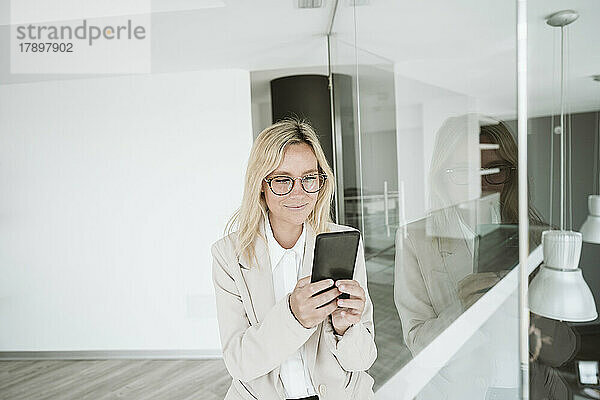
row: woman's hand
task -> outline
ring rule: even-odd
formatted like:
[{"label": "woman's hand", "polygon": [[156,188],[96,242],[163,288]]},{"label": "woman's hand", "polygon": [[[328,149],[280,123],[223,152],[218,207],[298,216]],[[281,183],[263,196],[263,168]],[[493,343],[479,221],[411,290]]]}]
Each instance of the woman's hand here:
[{"label": "woman's hand", "polygon": [[509,271],[500,271],[498,272],[490,272],[474,273],[467,276],[458,283],[458,296],[465,310],[469,308],[472,305],[503,278]]},{"label": "woman's hand", "polygon": [[[313,297],[313,295],[332,286],[334,282],[330,279],[312,283],[310,283],[310,275],[299,280],[290,296],[290,307],[293,314],[300,324],[306,328],[311,328],[317,325],[330,315],[337,307],[336,301],[332,301],[342,293],[335,287],[325,292]],[[325,306],[318,308],[324,304]]]},{"label": "woman's hand", "polygon": [[538,358],[541,352],[542,348],[544,344],[548,345],[552,345],[553,342],[553,338],[549,336],[543,335],[540,328],[536,327],[535,322],[540,317],[532,313],[530,319],[529,336],[530,362],[535,362]]},{"label": "woman's hand", "polygon": [[360,322],[365,306],[366,299],[364,290],[356,280],[341,280],[336,281],[336,285],[340,292],[350,294],[350,299],[338,299],[336,304],[340,307],[332,313],[332,324],[336,333],[339,335],[343,335],[349,327],[359,322]]}]

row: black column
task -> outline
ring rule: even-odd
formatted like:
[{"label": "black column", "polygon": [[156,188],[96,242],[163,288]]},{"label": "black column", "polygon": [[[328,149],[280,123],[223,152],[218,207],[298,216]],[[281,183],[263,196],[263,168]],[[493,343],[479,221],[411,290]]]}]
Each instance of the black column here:
[{"label": "black column", "polygon": [[304,118],[312,125],[316,132],[330,167],[334,169],[333,155],[332,132],[330,105],[330,95],[328,87],[328,78],[324,75],[296,75],[275,79],[271,81],[272,118],[274,123],[286,117],[293,117]]}]

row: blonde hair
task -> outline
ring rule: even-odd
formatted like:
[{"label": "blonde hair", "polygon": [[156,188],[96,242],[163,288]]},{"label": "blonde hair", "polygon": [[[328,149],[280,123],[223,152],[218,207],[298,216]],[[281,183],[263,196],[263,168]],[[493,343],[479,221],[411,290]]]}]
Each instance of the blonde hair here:
[{"label": "blonde hair", "polygon": [[281,164],[287,145],[305,143],[311,146],[317,160],[319,172],[326,174],[326,179],[322,188],[318,193],[315,207],[306,220],[317,234],[328,231],[327,223],[331,221],[331,205],[333,198],[335,184],[333,173],[327,161],[317,136],[310,124],[303,120],[291,119],[285,119],[274,124],[263,130],[255,140],[251,151],[246,172],[244,188],[241,206],[233,215],[227,224],[225,230],[226,234],[231,234],[237,227],[237,246],[236,251],[238,256],[247,255],[250,259],[255,257],[254,241],[258,235],[266,242],[266,238],[260,235],[260,224],[263,218],[267,219],[267,206],[264,195],[261,191],[263,179],[275,170]]}]

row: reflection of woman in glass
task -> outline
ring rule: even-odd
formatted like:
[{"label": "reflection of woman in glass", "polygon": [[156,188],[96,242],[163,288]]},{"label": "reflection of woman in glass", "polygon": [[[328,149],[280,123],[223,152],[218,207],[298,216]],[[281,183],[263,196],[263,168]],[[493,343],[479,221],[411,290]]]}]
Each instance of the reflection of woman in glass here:
[{"label": "reflection of woman in glass", "polygon": [[[225,365],[234,379],[225,399],[319,399],[371,399],[373,380],[365,371],[373,364],[377,355],[374,339],[372,304],[367,291],[364,252],[361,240],[354,272],[355,280],[310,282],[315,237],[317,233],[354,229],[330,222],[330,206],[334,189],[334,177],[313,129],[306,122],[282,121],[266,129],[256,138],[249,159],[242,205],[232,220],[239,228],[213,245],[213,278],[216,295],[217,315]],[[342,293],[349,293],[349,299],[336,299]],[[329,289],[322,294],[314,295],[324,289]]]},{"label": "reflection of woman in glass", "polygon": [[[419,221],[399,230],[396,242],[396,270],[395,301],[402,320],[404,337],[408,347],[415,353],[425,346],[489,289],[499,281],[513,265],[505,265],[505,269],[492,272],[477,272],[479,265],[477,222],[480,204],[477,199],[480,194],[499,193],[500,224],[516,224],[518,219],[517,176],[516,172],[517,150],[514,138],[503,123],[490,123],[489,119],[480,120],[475,114],[447,119],[438,131],[429,175],[431,212],[425,220]],[[541,219],[534,209],[529,207],[531,225],[542,225]],[[480,144],[498,144],[498,149],[480,150]],[[532,231],[532,246],[539,243],[539,235]],[[498,170],[494,173],[479,173],[493,168]]]},{"label": "reflection of woman in glass", "polygon": [[[506,265],[504,271],[477,272],[479,252],[476,211],[477,202],[469,201],[473,192],[474,174],[480,170],[472,161],[475,150],[472,138],[478,138],[476,144],[497,144],[499,148],[481,150],[481,176],[476,179],[484,195],[499,193],[499,222],[503,224],[518,224],[517,170],[517,148],[514,138],[503,123],[485,124],[476,132],[467,116],[448,119],[437,134],[430,174],[431,193],[434,204],[447,206],[442,209],[432,211],[426,219],[399,229],[396,239],[395,301],[401,320],[405,342],[413,354],[418,353],[504,276],[514,265]],[[502,374],[497,365],[490,364],[484,356],[493,346],[502,351],[503,345],[490,341],[478,332],[470,342],[470,350],[476,354],[477,366],[466,363],[455,362],[444,369],[445,379],[432,381],[442,393],[456,388],[448,377],[453,375],[459,377],[462,371],[480,376],[481,392],[472,386],[469,395],[476,396],[486,392],[492,376],[496,378]],[[573,354],[573,336],[566,324],[533,316],[531,328],[532,336],[532,360],[556,356],[564,362]],[[560,382],[548,378],[547,369],[537,364],[532,367],[532,389],[547,393],[551,391],[549,382]],[[530,234],[530,248],[539,245],[543,223],[537,212],[529,206],[529,220],[533,230]],[[563,348],[552,349],[548,336],[553,334],[568,338]],[[516,337],[504,336],[508,339],[504,346],[508,348]],[[443,180],[443,172],[448,172],[449,179]]]},{"label": "reflection of woman in glass", "polygon": [[[481,170],[497,170],[498,172],[481,175],[481,182],[482,195],[488,195],[492,193],[499,193],[499,209],[500,217],[498,222],[505,225],[518,225],[518,190],[517,167],[517,147],[514,137],[503,122],[480,126],[479,143],[498,145],[497,149],[481,150]],[[484,272],[471,274],[459,283],[459,295],[465,308],[469,307],[504,276],[507,271],[496,271],[496,273]],[[530,230],[529,237],[531,250],[540,244],[542,230],[546,227],[536,209],[530,204],[528,208]],[[513,238],[515,246],[498,250],[504,252],[504,256],[508,259],[511,252],[515,263],[518,257],[518,248],[515,244],[519,237],[515,234]],[[483,254],[479,254],[481,263]],[[506,268],[512,267],[506,264]]]},{"label": "reflection of woman in glass", "polygon": [[[465,301],[478,295],[479,281],[465,292],[460,290],[462,283],[476,272],[478,246],[477,223],[479,200],[481,189],[479,132],[480,123],[477,115],[472,114],[447,119],[437,132],[429,173],[429,196],[431,209],[426,218],[412,223],[397,230],[396,241],[394,298],[401,319],[404,341],[414,356],[428,345],[465,311]],[[493,343],[482,332],[478,332],[469,339],[469,346],[431,381],[419,398],[485,398],[485,393],[490,385],[489,378],[498,367],[493,355],[493,349],[500,347],[500,343]],[[490,285],[499,278],[494,272],[483,285]],[[469,385],[459,385],[465,376],[469,376]]]},{"label": "reflection of woman in glass", "polygon": [[[482,126],[480,132],[480,143],[487,144],[496,144],[500,147],[496,150],[489,150],[481,151],[481,168],[488,169],[496,168],[500,171],[494,174],[483,175],[481,181],[482,193],[496,192],[500,193],[500,200],[501,220],[503,224],[518,224],[518,191],[517,168],[517,146],[514,138],[503,122],[496,124]],[[539,225],[542,224],[542,219],[534,208],[529,206],[529,219],[531,224]]]},{"label": "reflection of woman in glass", "polygon": [[474,201],[480,196],[479,133],[479,122],[477,116],[472,114],[447,119],[437,133],[429,174],[429,201],[431,210],[427,217],[399,229],[396,238],[396,245],[394,298],[401,319],[404,339],[407,346],[414,355],[436,337],[462,313],[464,308],[459,297],[459,282],[474,272],[476,245],[476,225],[477,205]]},{"label": "reflection of woman in glass", "polygon": [[[555,369],[569,361],[575,354],[578,340],[574,332],[566,323],[545,318],[532,313],[530,319],[530,396],[531,400],[544,399],[571,399],[570,391],[565,381]],[[517,146],[512,135],[503,123],[481,127],[480,143],[498,144],[499,148],[495,150],[482,151],[481,159],[482,169],[499,168],[499,173],[482,176],[482,192],[499,192],[502,223],[509,224],[518,224],[518,183],[516,175],[517,157]],[[529,223],[533,225],[544,226],[542,219],[534,208],[529,206]],[[541,229],[530,231],[530,247],[537,246],[540,242]]]}]

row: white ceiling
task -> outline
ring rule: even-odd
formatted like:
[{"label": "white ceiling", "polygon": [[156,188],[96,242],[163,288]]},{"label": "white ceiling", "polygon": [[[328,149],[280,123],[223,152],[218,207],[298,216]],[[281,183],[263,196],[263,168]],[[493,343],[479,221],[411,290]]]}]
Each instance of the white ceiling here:
[{"label": "white ceiling", "polygon": [[[402,1],[380,0],[371,2],[370,6],[357,8],[357,45],[393,61],[395,70],[399,75],[473,97],[477,100],[481,111],[499,116],[514,117],[516,113],[516,1],[478,0],[443,1]],[[592,81],[591,76],[600,72],[600,0],[528,0],[528,63],[529,111],[531,116],[557,113],[559,94],[559,51],[560,29],[550,27],[545,22],[546,16],[564,9],[574,9],[580,13],[580,18],[567,29],[568,37],[567,98],[571,111],[600,110],[600,83]]]},{"label": "white ceiling", "polygon": [[[293,0],[225,0],[225,7],[152,13],[151,24],[152,50],[152,73],[201,70],[206,69],[239,68],[252,71],[259,70],[322,65],[326,63],[326,51],[324,33],[329,20],[330,6],[318,9],[297,9]],[[0,83],[15,83],[51,79],[70,79],[85,76],[61,75],[24,75],[10,74],[10,59],[5,56],[0,58]],[[9,55],[9,25],[2,25],[0,29],[0,49],[4,55]],[[0,16],[9,14],[9,0],[0,0]]]},{"label": "white ceiling", "polygon": [[[396,73],[402,76],[476,98],[482,111],[497,115],[515,115],[516,1],[478,0],[426,0],[420,1],[370,0],[367,5],[356,8],[356,40],[359,47],[368,51],[359,53],[359,62],[368,62],[364,55],[373,53],[393,63]],[[152,73],[228,68],[240,68],[255,72],[272,70],[262,76],[278,76],[278,70],[310,71],[323,70],[326,63],[325,33],[331,12],[332,0],[324,0],[325,6],[319,9],[297,9],[294,0],[223,0],[224,8],[213,0],[153,0],[153,5],[159,1],[165,11],[152,14]],[[544,18],[555,11],[570,8],[580,11],[581,17],[569,29],[568,101],[573,112],[600,108],[600,83],[593,82],[589,76],[600,73],[600,0],[529,0],[529,106],[533,116],[557,112],[559,30],[546,25]],[[0,83],[15,83],[51,79],[70,79],[83,76],[10,75],[8,53],[9,45],[8,26],[0,27]],[[354,22],[348,0],[340,0],[334,30],[339,38],[348,42],[354,42]],[[0,0],[0,16],[8,14],[9,0]]]},{"label": "white ceiling", "polygon": [[0,0],[0,10],[9,10],[9,12],[0,13],[0,25],[33,23],[76,20],[84,18],[88,19],[114,16],[131,15],[177,11],[207,9],[225,7],[225,3],[221,0],[105,0],[101,1],[87,0]]}]

